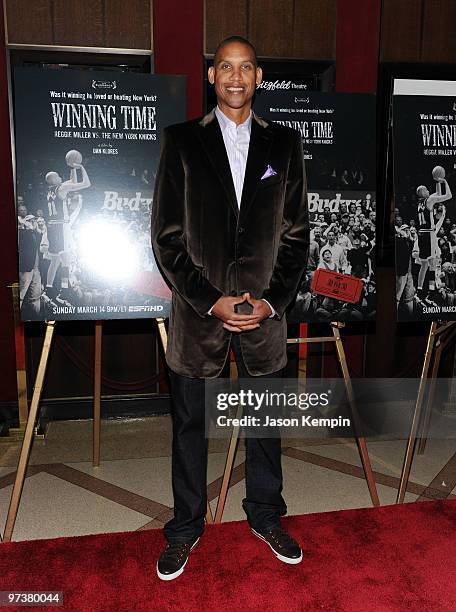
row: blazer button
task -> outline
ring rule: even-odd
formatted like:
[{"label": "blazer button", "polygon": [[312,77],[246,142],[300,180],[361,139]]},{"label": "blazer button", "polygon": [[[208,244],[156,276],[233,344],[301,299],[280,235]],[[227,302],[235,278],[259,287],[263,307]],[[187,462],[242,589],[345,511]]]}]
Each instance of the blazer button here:
[{"label": "blazer button", "polygon": [[241,234],[243,234],[245,230],[244,229],[243,227],[239,227],[238,229],[238,233]]},{"label": "blazer button", "polygon": [[244,257],[240,257],[238,260],[238,264],[241,265],[243,265],[245,263],[245,259]]}]

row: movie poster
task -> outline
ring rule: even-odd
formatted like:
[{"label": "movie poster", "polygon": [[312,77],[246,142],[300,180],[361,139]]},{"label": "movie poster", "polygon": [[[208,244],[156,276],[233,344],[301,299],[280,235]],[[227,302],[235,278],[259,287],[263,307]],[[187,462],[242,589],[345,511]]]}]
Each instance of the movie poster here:
[{"label": "movie poster", "polygon": [[150,218],[155,176],[159,158],[161,133],[165,126],[185,120],[185,78],[132,73],[17,68],[14,74],[15,139],[21,316],[23,320],[56,320],[164,317],[169,313],[170,293],[157,268],[150,242]]},{"label": "movie poster", "polygon": [[375,151],[376,109],[374,96],[361,94],[341,94],[301,91],[291,88],[259,89],[255,97],[254,111],[262,117],[298,130],[301,134],[307,173],[309,217],[311,226],[309,259],[294,305],[287,317],[289,322],[342,321],[362,321],[375,319],[376,301],[375,254],[376,244],[376,162]]},{"label": "movie poster", "polygon": [[456,320],[456,205],[455,201],[456,187],[456,82],[400,79],[394,82],[393,111],[394,180],[394,224],[396,255],[396,296],[398,321],[411,321]]}]

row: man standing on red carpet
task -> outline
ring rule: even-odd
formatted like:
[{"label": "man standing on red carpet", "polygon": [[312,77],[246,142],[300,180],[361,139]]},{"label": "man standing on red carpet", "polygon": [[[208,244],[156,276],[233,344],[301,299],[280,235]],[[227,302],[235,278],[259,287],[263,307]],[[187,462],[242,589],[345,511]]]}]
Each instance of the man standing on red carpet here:
[{"label": "man standing on red carpet", "polygon": [[[165,533],[168,543],[157,564],[158,577],[170,581],[182,573],[192,550],[203,533],[207,499],[206,473],[208,444],[205,435],[205,379],[220,376],[232,348],[240,378],[280,377],[286,362],[286,327],[285,310],[293,298],[307,262],[309,231],[305,174],[300,134],[294,130],[264,121],[251,111],[252,98],[262,77],[253,45],[242,37],[230,37],[219,45],[208,73],[210,83],[216,87],[217,107],[203,118],[166,128],[155,189],[152,219],[152,241],[157,261],[172,287],[172,301],[166,359],[170,370],[173,417],[172,477],[174,500],[174,518],[165,525]],[[293,565],[303,560],[300,547],[281,526],[279,518],[287,512],[282,493],[281,447],[280,438],[256,439],[246,439],[246,496],[242,503],[253,534],[268,544],[277,559]]]}]

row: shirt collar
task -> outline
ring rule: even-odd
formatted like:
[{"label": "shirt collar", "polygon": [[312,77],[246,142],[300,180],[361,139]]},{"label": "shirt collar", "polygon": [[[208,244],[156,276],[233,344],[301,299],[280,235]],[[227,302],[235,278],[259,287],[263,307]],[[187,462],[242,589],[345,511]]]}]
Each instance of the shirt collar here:
[{"label": "shirt collar", "polygon": [[215,109],[215,114],[219,122],[222,132],[229,127],[236,129],[243,130],[247,129],[250,134],[251,128],[252,114],[252,110],[250,110],[250,113],[247,119],[241,124],[237,125],[231,120],[222,112],[218,106]]}]

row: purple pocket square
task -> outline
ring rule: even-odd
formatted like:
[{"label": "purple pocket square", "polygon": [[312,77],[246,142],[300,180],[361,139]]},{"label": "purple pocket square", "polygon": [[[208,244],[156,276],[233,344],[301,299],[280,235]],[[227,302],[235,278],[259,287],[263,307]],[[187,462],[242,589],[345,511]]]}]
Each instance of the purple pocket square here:
[{"label": "purple pocket square", "polygon": [[277,172],[269,165],[267,165],[267,168],[265,172],[261,178],[261,180],[263,180],[272,176],[277,175]]}]

